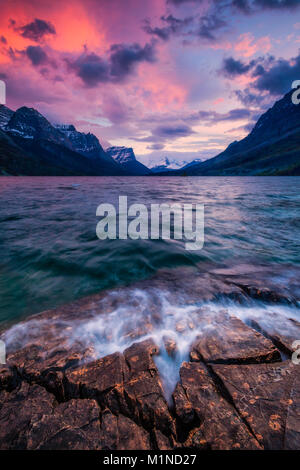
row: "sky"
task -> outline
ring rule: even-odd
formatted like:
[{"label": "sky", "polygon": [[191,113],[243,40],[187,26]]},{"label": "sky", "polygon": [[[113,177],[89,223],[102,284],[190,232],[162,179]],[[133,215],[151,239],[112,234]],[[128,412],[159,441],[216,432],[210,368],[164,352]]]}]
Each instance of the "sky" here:
[{"label": "sky", "polygon": [[300,78],[300,0],[70,0],[65,2],[61,0],[0,0],[0,79],[5,81],[7,89],[7,105],[14,110],[21,106],[34,107],[52,122],[74,124],[79,131],[94,133],[104,146],[121,145],[133,148],[138,159],[146,163],[168,156],[187,161],[197,158],[205,159],[216,155],[233,141],[241,139],[250,131],[260,114],[291,88],[292,81]]}]

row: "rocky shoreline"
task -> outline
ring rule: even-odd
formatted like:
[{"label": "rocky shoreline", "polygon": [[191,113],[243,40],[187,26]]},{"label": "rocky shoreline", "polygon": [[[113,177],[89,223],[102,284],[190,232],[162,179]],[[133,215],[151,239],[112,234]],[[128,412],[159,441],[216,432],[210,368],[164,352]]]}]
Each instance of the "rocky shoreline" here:
[{"label": "rocky shoreline", "polygon": [[[281,318],[274,310],[269,323],[256,319],[248,323],[220,308],[213,320],[208,308],[199,306],[194,312],[192,321],[182,321],[176,324],[177,332],[197,327],[201,334],[196,336],[190,348],[189,356],[180,366],[178,381],[170,399],[166,395],[157,362],[162,346],[151,337],[151,321],[157,321],[154,298],[153,310],[145,325],[136,325],[135,331],[126,332],[132,340],[130,346],[99,358],[93,345],[88,345],[78,336],[71,343],[69,333],[78,318],[91,318],[115,307],[116,297],[107,298],[105,292],[66,306],[34,316],[4,333],[4,337],[9,332],[7,363],[0,369],[0,449],[146,449],[168,449],[189,448],[202,450],[215,449],[300,449],[300,366],[291,363],[292,341],[300,338],[300,325],[295,319]],[[176,355],[176,340],[164,336],[165,351],[171,358]],[[120,290],[117,302],[123,302],[129,292],[125,288]],[[257,287],[251,286],[256,295],[263,295]],[[141,332],[145,326],[150,331],[147,337]]]}]

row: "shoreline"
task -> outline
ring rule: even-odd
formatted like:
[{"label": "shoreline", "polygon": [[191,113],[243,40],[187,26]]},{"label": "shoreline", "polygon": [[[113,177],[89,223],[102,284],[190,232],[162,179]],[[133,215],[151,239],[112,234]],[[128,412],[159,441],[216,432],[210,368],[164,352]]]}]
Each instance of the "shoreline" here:
[{"label": "shoreline", "polygon": [[[299,436],[296,410],[299,405],[299,390],[300,368],[291,361],[293,339],[300,338],[300,323],[294,318],[289,318],[289,309],[297,308],[291,299],[266,287],[262,289],[245,281],[245,275],[226,283],[218,278],[218,290],[222,286],[231,302],[227,306],[214,300],[216,277],[207,282],[200,276],[191,279],[189,269],[180,273],[181,290],[170,272],[166,271],[157,278],[140,282],[136,285],[99,293],[55,309],[37,314],[14,326],[7,331],[8,345],[7,364],[0,369],[0,440],[2,449],[145,449],[166,450],[184,448],[203,449],[299,449]],[[173,286],[172,299],[164,297],[167,284]],[[259,305],[267,300],[269,306],[261,315]],[[255,299],[253,307],[245,306],[246,299]],[[128,315],[123,322],[121,312],[127,311]]]}]

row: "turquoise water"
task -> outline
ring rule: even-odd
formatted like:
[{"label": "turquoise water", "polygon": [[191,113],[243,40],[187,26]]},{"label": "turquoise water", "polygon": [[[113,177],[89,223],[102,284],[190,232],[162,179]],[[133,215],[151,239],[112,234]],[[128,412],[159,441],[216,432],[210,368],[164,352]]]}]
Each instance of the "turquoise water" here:
[{"label": "turquoise water", "polygon": [[[281,267],[281,282],[288,284],[292,273],[299,265],[299,227],[300,177],[190,177],[180,178],[90,177],[0,177],[0,322],[14,321],[33,313],[48,309],[106,288],[127,284],[152,276],[160,269],[165,267],[177,269],[181,266],[226,267],[245,263],[249,266]],[[96,235],[96,207],[103,202],[117,204],[119,195],[127,195],[129,204],[142,203],[148,206],[152,203],[202,203],[205,207],[205,247],[199,252],[186,252],[183,241],[149,240],[112,240],[100,241]]]}]

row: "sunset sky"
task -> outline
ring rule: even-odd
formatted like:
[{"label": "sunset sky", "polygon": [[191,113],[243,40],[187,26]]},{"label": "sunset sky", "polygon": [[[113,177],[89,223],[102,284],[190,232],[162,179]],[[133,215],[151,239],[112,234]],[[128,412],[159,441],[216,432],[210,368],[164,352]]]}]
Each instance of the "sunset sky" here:
[{"label": "sunset sky", "polygon": [[7,106],[14,109],[24,105],[36,108],[52,122],[73,123],[79,131],[95,133],[104,144],[133,146],[137,157],[146,163],[149,156],[157,158],[169,155],[188,160],[196,157],[205,158],[216,155],[231,142],[245,136],[261,112],[291,88],[292,81],[300,78],[300,0],[71,0],[67,1],[47,0],[0,0],[0,78],[7,84]]}]

